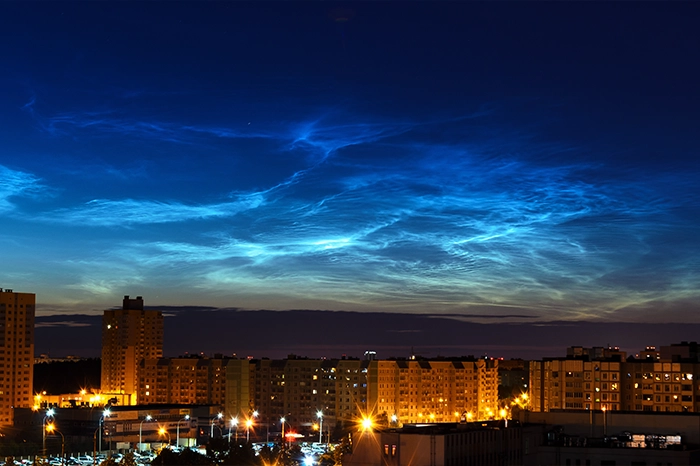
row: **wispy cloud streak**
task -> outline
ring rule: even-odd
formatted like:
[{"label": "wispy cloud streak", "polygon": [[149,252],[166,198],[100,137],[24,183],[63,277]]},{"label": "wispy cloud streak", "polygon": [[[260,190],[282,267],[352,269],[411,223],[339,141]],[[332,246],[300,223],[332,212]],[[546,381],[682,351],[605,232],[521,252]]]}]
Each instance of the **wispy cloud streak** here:
[{"label": "wispy cloud streak", "polygon": [[174,202],[140,201],[130,199],[117,201],[101,200],[92,200],[82,208],[59,210],[42,218],[46,221],[94,226],[128,226],[138,224],[153,224],[202,220],[211,218],[232,216],[240,212],[259,207],[265,201],[261,195],[247,195],[230,202],[198,206],[186,205]]},{"label": "wispy cloud streak", "polygon": [[14,197],[31,197],[35,196],[46,189],[42,184],[41,180],[32,174],[17,170],[12,169],[6,166],[0,165],[0,213],[6,212],[14,210],[15,206],[10,199]]}]

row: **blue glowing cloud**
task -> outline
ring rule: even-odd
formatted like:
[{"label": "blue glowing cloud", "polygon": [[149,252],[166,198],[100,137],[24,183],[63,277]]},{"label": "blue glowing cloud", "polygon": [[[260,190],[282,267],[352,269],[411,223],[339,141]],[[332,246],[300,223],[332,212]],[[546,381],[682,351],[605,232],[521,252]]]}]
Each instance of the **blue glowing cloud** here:
[{"label": "blue glowing cloud", "polygon": [[[108,307],[124,293],[141,294],[160,304],[195,304],[275,309],[310,308],[462,315],[464,319],[499,321],[588,320],[655,321],[661,311],[669,319],[688,319],[699,294],[700,178],[697,135],[684,118],[698,94],[685,61],[667,63],[665,55],[646,56],[678,71],[677,94],[661,101],[639,90],[655,83],[642,62],[612,68],[628,82],[601,81],[599,60],[624,56],[627,45],[610,42],[607,49],[570,35],[572,62],[561,66],[554,43],[522,50],[507,37],[461,27],[452,34],[433,28],[421,33],[429,20],[448,26],[452,15],[440,11],[476,8],[447,4],[430,13],[415,5],[409,19],[413,36],[391,21],[356,31],[356,43],[337,48],[335,32],[320,28],[331,37],[309,43],[289,32],[312,19],[300,14],[279,30],[238,28],[257,38],[255,54],[239,48],[233,61],[222,38],[190,36],[193,50],[165,46],[154,38],[115,45],[98,31],[95,38],[114,54],[95,56],[79,32],[62,31],[68,44],[52,52],[74,64],[73,49],[84,52],[87,61],[71,79],[48,73],[55,66],[69,70],[28,43],[39,59],[13,58],[17,74],[32,77],[21,87],[8,82],[8,108],[0,110],[7,123],[5,156],[0,167],[0,214],[7,227],[0,240],[10,250],[5,261],[14,267],[13,287],[35,291],[58,309]],[[363,5],[368,17],[387,18],[386,6]],[[180,36],[158,21],[155,27],[172,40]],[[386,27],[403,39],[400,45],[384,37]],[[219,24],[207,7],[201,24]],[[483,45],[484,57],[474,51],[475,33]],[[692,29],[679,28],[681,37],[697,35]],[[122,18],[130,7],[116,8],[115,18]],[[300,49],[309,54],[290,62]]]},{"label": "blue glowing cloud", "polygon": [[0,213],[8,213],[14,210],[16,206],[12,201],[13,198],[28,198],[35,197],[41,193],[45,192],[45,188],[42,184],[40,179],[32,174],[17,170],[14,170],[6,166],[0,165]]}]

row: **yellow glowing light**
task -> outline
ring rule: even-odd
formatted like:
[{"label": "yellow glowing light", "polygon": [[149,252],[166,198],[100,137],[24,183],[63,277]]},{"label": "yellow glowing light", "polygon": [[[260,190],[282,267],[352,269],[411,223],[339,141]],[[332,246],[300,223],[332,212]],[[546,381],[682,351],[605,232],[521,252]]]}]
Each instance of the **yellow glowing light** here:
[{"label": "yellow glowing light", "polygon": [[249,428],[253,425],[253,420],[251,419],[247,419],[245,425],[246,423],[246,427]]},{"label": "yellow glowing light", "polygon": [[373,421],[372,419],[368,417],[364,417],[361,422],[362,427],[364,430],[368,430],[372,429],[373,425]]},{"label": "yellow glowing light", "polygon": [[159,435],[165,435],[166,433],[166,429],[162,427],[160,427],[158,431]]},{"label": "yellow glowing light", "polygon": [[313,427],[313,430],[319,430],[319,425],[315,423],[314,423],[312,427]]},{"label": "yellow glowing light", "polygon": [[46,425],[46,431],[50,433],[52,433],[55,429],[55,428],[54,424],[51,423]]},{"label": "yellow glowing light", "polygon": [[507,414],[507,413],[506,409],[501,409],[499,412],[499,413],[501,417],[501,418],[505,418]]}]

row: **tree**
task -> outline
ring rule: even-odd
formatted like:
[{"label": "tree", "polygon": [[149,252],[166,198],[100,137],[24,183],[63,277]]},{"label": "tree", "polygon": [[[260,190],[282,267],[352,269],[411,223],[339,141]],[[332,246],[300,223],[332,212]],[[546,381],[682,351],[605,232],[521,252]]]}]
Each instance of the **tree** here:
[{"label": "tree", "polygon": [[211,459],[189,448],[178,453],[166,448],[167,449],[162,449],[158,456],[150,463],[155,466],[211,466],[215,464]]},{"label": "tree", "polygon": [[223,458],[221,464],[233,466],[255,465],[259,462],[252,447],[252,443],[245,443],[243,444],[231,445],[231,447]]},{"label": "tree", "polygon": [[131,452],[126,454],[118,464],[120,466],[138,466],[138,463],[137,463],[133,453]]},{"label": "tree", "polygon": [[104,460],[101,464],[101,466],[117,466],[120,464],[111,456],[110,456]]}]

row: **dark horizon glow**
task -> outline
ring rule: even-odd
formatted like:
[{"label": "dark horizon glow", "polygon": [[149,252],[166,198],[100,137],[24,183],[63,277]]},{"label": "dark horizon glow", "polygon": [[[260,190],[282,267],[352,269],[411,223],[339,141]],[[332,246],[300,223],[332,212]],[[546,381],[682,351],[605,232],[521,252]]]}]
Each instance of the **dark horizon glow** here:
[{"label": "dark horizon glow", "polygon": [[622,3],[360,2],[351,4],[240,2],[12,2],[0,4],[0,25],[8,38],[0,46],[0,149],[1,287],[37,293],[39,315],[96,313],[119,304],[123,295],[142,295],[149,306],[204,306],[252,309],[323,309],[366,312],[461,315],[472,322],[525,323],[554,321],[699,322],[700,244],[700,176],[698,122],[700,67],[697,59],[699,4],[687,3]]},{"label": "dark horizon glow", "polygon": [[[302,357],[319,358],[364,357],[365,351],[374,350],[379,358],[406,358],[414,354],[427,358],[472,356],[479,357],[536,359],[565,356],[567,347],[617,346],[631,357],[648,346],[662,347],[685,341],[697,341],[700,324],[672,324],[551,321],[544,323],[527,323],[509,322],[493,324],[449,317],[417,314],[369,312],[310,311],[306,310],[284,311],[167,307],[164,311],[164,357],[173,357],[198,354],[210,357],[217,356],[285,359],[291,354]],[[87,357],[100,357],[101,315],[54,315],[37,317],[35,352],[54,357],[68,355]]]}]

